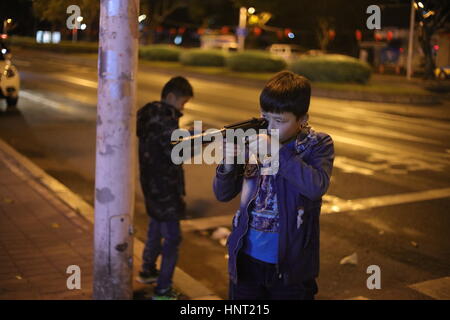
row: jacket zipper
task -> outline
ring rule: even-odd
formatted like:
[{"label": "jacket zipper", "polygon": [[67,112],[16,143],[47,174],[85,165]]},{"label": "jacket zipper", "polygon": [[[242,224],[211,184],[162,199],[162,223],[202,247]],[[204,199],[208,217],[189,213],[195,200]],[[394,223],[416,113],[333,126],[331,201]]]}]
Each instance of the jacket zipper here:
[{"label": "jacket zipper", "polygon": [[237,245],[234,250],[236,253],[239,246],[240,241],[241,241],[248,231],[248,222],[249,218],[248,215],[249,215],[248,211],[249,205],[253,202],[256,197],[257,193],[259,187],[258,187],[256,192],[255,192],[253,197],[252,198],[248,203],[246,207],[247,217],[246,227],[245,231],[238,240]]},{"label": "jacket zipper", "polygon": [[237,250],[241,241],[246,234],[247,234],[248,230],[249,215],[248,211],[249,205],[253,202],[257,195],[259,188],[259,183],[260,175],[258,175],[257,180],[258,185],[257,186],[256,190],[253,195],[253,196],[249,202],[248,203],[246,207],[247,216],[247,220],[245,225],[246,227],[244,232],[240,237],[237,242],[237,244],[233,252],[235,253],[236,257],[235,262],[234,269],[236,269],[237,257]]}]

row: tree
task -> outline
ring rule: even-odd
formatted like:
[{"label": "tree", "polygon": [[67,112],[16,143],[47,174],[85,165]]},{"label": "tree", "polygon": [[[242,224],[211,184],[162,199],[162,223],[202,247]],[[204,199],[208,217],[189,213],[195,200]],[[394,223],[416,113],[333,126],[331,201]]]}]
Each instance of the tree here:
[{"label": "tree", "polygon": [[430,79],[434,77],[435,61],[434,61],[431,43],[432,36],[448,22],[450,18],[450,1],[434,0],[423,0],[423,2],[416,3],[415,6],[418,12],[419,20],[419,41],[425,56],[425,78]]},{"label": "tree", "polygon": [[331,23],[331,19],[329,18],[319,17],[318,20],[318,25],[319,27],[317,33],[318,40],[320,49],[325,52],[327,49],[330,39],[330,31],[332,26]]},{"label": "tree", "polygon": [[141,12],[145,13],[149,18],[149,22],[145,27],[150,30],[148,37],[148,42],[152,43],[154,34],[153,31],[159,26],[164,23],[167,18],[177,10],[188,6],[188,0],[145,0],[141,2]]},{"label": "tree", "polygon": [[98,33],[98,28],[100,5],[99,0],[33,0],[33,10],[36,17],[42,21],[47,21],[52,24],[52,30],[66,28],[66,21],[68,17],[66,10],[71,5],[78,5],[81,10],[81,15],[83,18],[83,23],[87,24],[91,36]]},{"label": "tree", "polygon": [[67,18],[66,10],[69,5],[76,4],[69,0],[34,0],[33,3],[33,10],[37,18],[41,21],[47,21],[52,24],[52,28],[60,28],[64,25]]},{"label": "tree", "polygon": [[238,10],[234,10],[231,0],[190,0],[188,10],[190,19],[195,23],[200,26],[204,28],[212,28],[227,25],[233,24],[237,24],[238,14]]},{"label": "tree", "polygon": [[12,19],[12,25],[9,26],[8,31],[12,34],[30,35],[34,35],[33,31],[34,23],[34,17],[32,13],[31,6],[31,0],[4,0],[0,2],[0,32],[5,32],[2,29],[4,20],[8,19]]},{"label": "tree", "polygon": [[366,15],[366,7],[373,1],[367,0],[350,1],[344,0],[318,0],[310,1],[306,0],[284,1],[262,0],[233,0],[236,6],[255,7],[257,12],[266,11],[272,13],[272,17],[266,28],[267,31],[270,27],[279,28],[289,28],[293,30],[296,36],[294,41],[299,42],[303,47],[318,48],[328,48],[330,37],[330,29],[336,30],[336,39],[332,42],[337,43],[348,52],[353,52],[352,47],[357,45],[356,41],[349,43],[354,37],[355,30],[365,27]]}]

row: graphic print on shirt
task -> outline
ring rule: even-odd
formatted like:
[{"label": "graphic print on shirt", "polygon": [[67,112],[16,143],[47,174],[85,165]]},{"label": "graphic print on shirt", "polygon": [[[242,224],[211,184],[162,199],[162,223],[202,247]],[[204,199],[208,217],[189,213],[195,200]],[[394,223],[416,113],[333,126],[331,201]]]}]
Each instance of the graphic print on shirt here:
[{"label": "graphic print on shirt", "polygon": [[260,189],[254,203],[253,209],[250,216],[250,226],[251,228],[261,232],[266,232],[277,233],[279,228],[279,218],[278,211],[276,194],[274,188],[275,181],[273,175],[262,175],[260,183]]}]

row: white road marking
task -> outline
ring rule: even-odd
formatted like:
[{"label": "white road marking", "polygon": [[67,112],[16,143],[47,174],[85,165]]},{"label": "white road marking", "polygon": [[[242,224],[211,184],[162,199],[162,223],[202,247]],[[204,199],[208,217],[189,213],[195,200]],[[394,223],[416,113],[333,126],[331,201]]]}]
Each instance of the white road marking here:
[{"label": "white road marking", "polygon": [[366,162],[348,158],[343,156],[336,156],[334,161],[333,166],[340,169],[346,173],[355,173],[368,176],[374,175],[376,170],[377,171],[382,168],[375,166],[377,165],[370,164]]},{"label": "white road marking", "polygon": [[227,226],[231,225],[232,221],[233,215],[223,215],[219,216],[216,216],[186,220],[181,220],[181,225],[184,232],[191,231],[198,231],[210,229],[222,226]]},{"label": "white road marking", "polygon": [[322,125],[336,127],[346,131],[361,134],[373,136],[380,138],[382,137],[398,139],[414,142],[430,144],[440,145],[444,144],[440,141],[431,139],[424,138],[419,136],[415,136],[388,129],[383,127],[383,128],[366,125],[360,125],[346,124],[336,120],[331,120],[319,117],[315,117],[313,122]]},{"label": "white road marking", "polygon": [[[311,109],[313,113],[322,114],[326,116],[331,116],[348,120],[352,119],[360,122],[377,124],[384,128],[389,126],[395,128],[404,128],[409,129],[414,126],[419,130],[439,129],[446,130],[450,129],[449,123],[444,121],[425,119],[418,117],[410,117],[402,115],[398,115],[386,112],[378,111],[374,111],[367,108],[368,107],[376,108],[377,103],[369,102],[335,100],[328,98],[319,98]],[[349,104],[356,104],[356,106],[349,106]],[[321,107],[313,107],[316,105]],[[328,102],[333,101],[333,103]]]},{"label": "white road marking", "polygon": [[64,109],[64,108],[63,104],[46,98],[40,95],[31,92],[27,90],[23,90],[20,92],[20,96],[29,100],[31,100],[35,102],[44,104],[52,108],[56,109],[60,111]]},{"label": "white road marking", "polygon": [[340,199],[334,196],[325,195],[323,198],[325,202],[322,206],[321,214],[329,214],[354,211],[366,210],[378,207],[382,207],[423,201],[432,200],[450,197],[450,188],[444,188],[442,189],[436,189],[424,191],[407,193],[394,195],[390,195],[349,200]]},{"label": "white road marking", "polygon": [[369,298],[362,296],[357,296],[355,297],[354,297],[346,299],[344,300],[370,300]]},{"label": "white road marking", "polygon": [[21,67],[27,67],[31,65],[31,62],[23,60],[17,59],[13,59],[13,65],[15,65]]},{"label": "white road marking", "polygon": [[32,92],[28,90],[21,90],[20,95],[21,98],[24,98],[33,101],[33,102],[45,105],[59,112],[61,112],[72,115],[76,115],[78,118],[80,115],[80,111],[78,107],[72,105],[66,104],[49,99],[38,94]]},{"label": "white road marking", "polygon": [[52,75],[52,78],[55,78],[61,80],[74,84],[91,88],[97,89],[97,81],[93,81],[85,79],[78,77],[63,75]]},{"label": "white road marking", "polygon": [[[448,154],[446,151],[441,153],[431,151],[423,152],[419,152],[414,149],[405,147],[403,144],[394,143],[390,139],[390,144],[384,142],[383,144],[348,136],[342,136],[342,129],[336,134],[333,129],[328,131],[334,141],[352,145],[382,152],[390,153],[389,157],[391,164],[403,164],[411,167],[411,161],[422,164],[418,167],[427,168],[431,168],[435,171],[442,171],[443,165],[450,165]],[[229,115],[223,112],[223,108],[216,108],[212,105],[203,104],[196,102],[189,102],[186,106],[186,114],[193,113],[193,116],[198,115],[198,120],[203,120],[205,115],[214,116],[222,120]],[[208,119],[210,124],[217,123],[219,128],[233,119],[238,118],[243,119],[258,116],[258,112],[253,112],[247,109],[239,110],[233,109],[232,114],[229,118],[230,120],[226,120],[222,124],[220,120],[210,121],[213,119]],[[385,136],[382,132],[376,137],[386,136],[387,139],[396,136],[401,139],[416,142],[425,143],[429,144],[432,140],[404,134],[397,134],[393,131],[389,131]],[[365,127],[361,125],[359,130],[355,130],[357,126],[352,126],[352,132],[357,132],[358,134],[367,135],[365,131]],[[319,124],[324,120],[316,118]],[[442,144],[439,142],[433,142],[433,144]],[[407,162],[401,162],[400,158],[406,161]],[[370,133],[374,133],[375,128]],[[370,171],[362,170],[368,173]],[[363,167],[367,168],[367,165]]]},{"label": "white road marking", "polygon": [[433,161],[438,162],[445,165],[450,165],[450,161],[446,158],[444,153],[429,151],[423,152],[406,148],[400,145],[396,144],[391,144],[391,145],[372,142],[365,140],[358,139],[348,136],[343,136],[329,131],[329,132],[334,141],[374,150],[383,152],[392,153],[399,155],[406,156],[413,158],[423,159],[425,161]]},{"label": "white road marking", "polygon": [[21,73],[25,75],[27,74],[31,74],[34,76],[32,77],[47,79],[55,81],[56,80],[62,81],[80,86],[82,86],[90,88],[97,89],[98,85],[97,86],[97,81],[94,81],[78,77],[66,75],[53,73],[51,74],[40,73],[25,71],[21,71]]},{"label": "white road marking", "polygon": [[421,293],[431,297],[438,300],[450,300],[450,277],[449,276],[441,278],[422,282],[411,285],[409,287]]},{"label": "white road marking", "polygon": [[[339,213],[364,210],[380,207],[431,200],[450,197],[450,188],[445,188],[443,189],[437,189],[418,192],[414,192],[395,195],[389,195],[376,197],[364,198],[352,200],[347,200],[331,195],[325,195],[323,198],[324,202],[320,213],[324,215]],[[197,231],[215,228],[222,226],[227,226],[231,225],[233,214],[225,215],[202,218],[183,220],[181,223],[183,231]]]},{"label": "white road marking", "polygon": [[[395,154],[385,154],[374,152],[376,153],[371,153],[367,159],[367,161],[380,163],[381,162],[388,167],[382,171],[389,173],[398,174],[405,174],[412,171],[418,171],[423,170],[430,171],[441,172],[445,170],[445,166],[441,164],[434,163],[433,159],[428,161],[413,158],[408,156],[404,156]],[[404,169],[398,169],[393,166],[404,166]]]},{"label": "white road marking", "polygon": [[394,154],[379,153],[375,152],[368,155],[365,161],[357,160],[342,156],[336,156],[334,162],[334,167],[338,168],[346,173],[355,173],[368,176],[373,175],[378,172],[382,172],[390,174],[407,174],[410,172],[423,170],[424,171],[430,171],[441,172],[445,171],[445,166],[441,164],[435,163],[432,161],[426,161],[405,156]]}]

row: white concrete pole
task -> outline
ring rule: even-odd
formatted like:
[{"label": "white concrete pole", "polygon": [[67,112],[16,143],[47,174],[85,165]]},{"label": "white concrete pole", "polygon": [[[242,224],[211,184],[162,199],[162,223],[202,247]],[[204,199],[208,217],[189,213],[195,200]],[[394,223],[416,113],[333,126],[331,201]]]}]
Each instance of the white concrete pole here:
[{"label": "white concrete pole", "polygon": [[133,218],[135,189],[136,107],[136,87],[138,52],[138,24],[139,0],[101,0],[98,69],[98,92],[95,199],[94,276],[93,299],[132,299],[133,241]]},{"label": "white concrete pole", "polygon": [[240,10],[239,22],[239,26],[237,34],[238,42],[238,50],[242,52],[245,48],[245,32],[247,21],[247,10],[245,7],[241,7]]},{"label": "white concrete pole", "polygon": [[413,72],[412,67],[412,62],[414,46],[414,35],[415,15],[414,0],[411,0],[410,18],[409,37],[408,49],[407,64],[407,79],[410,80]]}]

